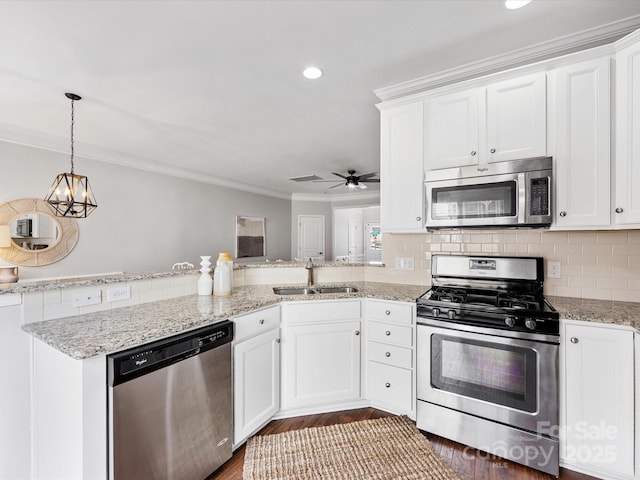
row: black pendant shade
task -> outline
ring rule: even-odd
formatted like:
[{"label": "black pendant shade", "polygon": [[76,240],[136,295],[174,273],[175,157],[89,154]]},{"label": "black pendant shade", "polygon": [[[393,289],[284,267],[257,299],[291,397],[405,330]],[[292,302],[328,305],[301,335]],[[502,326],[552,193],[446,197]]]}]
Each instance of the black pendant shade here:
[{"label": "black pendant shade", "polygon": [[65,96],[71,100],[71,169],[70,173],[62,173],[57,176],[44,200],[50,205],[56,216],[80,218],[85,218],[97,207],[97,203],[91,191],[88,178],[74,173],[74,140],[73,136],[74,120],[74,102],[82,98],[74,93],[66,93]]}]

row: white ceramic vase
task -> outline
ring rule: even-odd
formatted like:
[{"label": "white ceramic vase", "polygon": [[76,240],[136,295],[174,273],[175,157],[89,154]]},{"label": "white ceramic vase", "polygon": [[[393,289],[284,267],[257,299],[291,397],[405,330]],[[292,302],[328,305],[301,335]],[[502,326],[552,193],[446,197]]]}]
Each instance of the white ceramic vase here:
[{"label": "white ceramic vase", "polygon": [[201,275],[197,282],[197,287],[198,295],[211,295],[213,290],[213,280],[210,274],[211,270],[211,261],[210,263],[211,256],[201,256],[200,268]]}]

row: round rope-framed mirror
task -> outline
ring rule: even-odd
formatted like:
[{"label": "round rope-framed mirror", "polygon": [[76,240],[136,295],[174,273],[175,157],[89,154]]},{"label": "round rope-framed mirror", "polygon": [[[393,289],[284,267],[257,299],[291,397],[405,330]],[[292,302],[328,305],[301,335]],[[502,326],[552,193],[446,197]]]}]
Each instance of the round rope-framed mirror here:
[{"label": "round rope-framed mirror", "polygon": [[79,231],[75,218],[53,216],[47,203],[42,200],[34,198],[24,198],[10,201],[0,205],[0,225],[10,225],[11,239],[11,246],[4,248],[0,248],[0,258],[17,265],[30,266],[42,266],[57,262],[68,255],[73,249],[77,243]]}]

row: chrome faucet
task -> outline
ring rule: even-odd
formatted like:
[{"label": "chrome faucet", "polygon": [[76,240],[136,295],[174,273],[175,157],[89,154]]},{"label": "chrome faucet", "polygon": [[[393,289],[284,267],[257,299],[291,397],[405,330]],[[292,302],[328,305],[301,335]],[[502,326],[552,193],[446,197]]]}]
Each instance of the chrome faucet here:
[{"label": "chrome faucet", "polygon": [[304,267],[307,271],[308,273],[307,286],[313,286],[314,284],[313,269],[313,265],[312,260],[313,259],[309,258]]}]

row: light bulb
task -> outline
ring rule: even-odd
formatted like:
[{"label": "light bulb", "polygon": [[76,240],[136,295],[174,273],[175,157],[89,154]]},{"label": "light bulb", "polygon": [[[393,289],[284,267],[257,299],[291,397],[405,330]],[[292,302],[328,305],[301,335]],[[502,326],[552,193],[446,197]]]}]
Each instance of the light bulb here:
[{"label": "light bulb", "polygon": [[531,2],[531,0],[505,0],[505,8],[513,10],[521,8],[525,6]]},{"label": "light bulb", "polygon": [[303,72],[303,76],[308,79],[316,79],[320,78],[323,74],[323,72],[320,68],[313,66],[306,68]]}]

